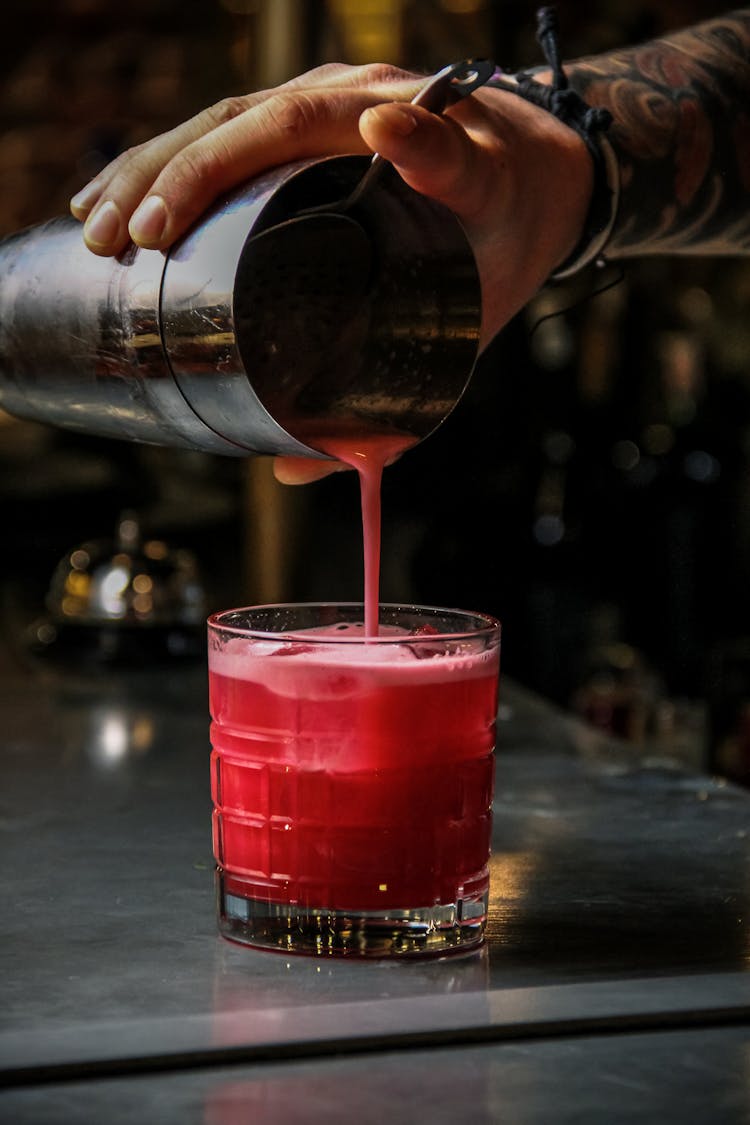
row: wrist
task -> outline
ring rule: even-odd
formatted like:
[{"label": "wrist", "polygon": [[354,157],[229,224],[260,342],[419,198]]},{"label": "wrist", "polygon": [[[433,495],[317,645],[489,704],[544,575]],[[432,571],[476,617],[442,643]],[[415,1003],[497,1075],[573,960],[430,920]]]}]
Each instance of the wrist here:
[{"label": "wrist", "polygon": [[556,282],[564,280],[578,273],[594,262],[601,264],[605,261],[605,250],[610,240],[616,221],[620,195],[619,165],[615,152],[605,136],[597,138],[598,153],[593,165],[593,181],[589,205],[581,234],[573,250],[550,274],[549,281]]},{"label": "wrist", "polygon": [[[558,174],[562,207],[566,195],[575,194],[576,184],[587,196],[586,208],[574,219],[568,250],[556,261],[546,280],[555,282],[567,279],[596,261],[602,261],[616,221],[620,194],[620,175],[618,159],[604,132],[612,121],[609,112],[590,107],[571,89],[556,90],[551,86],[552,75],[548,70],[534,73],[526,72],[516,75],[503,75],[492,81],[490,86],[512,92],[537,106],[561,124],[571,141],[576,136],[578,143],[573,143],[572,154],[578,156],[578,163]],[[555,174],[553,161],[549,174]]]},{"label": "wrist", "polygon": [[498,69],[487,85],[508,91],[542,109],[578,135],[586,147],[591,161],[592,183],[587,210],[574,246],[557,264],[547,279],[553,282],[565,279],[579,272],[594,261],[603,261],[603,254],[615,226],[620,195],[619,162],[605,135],[612,122],[612,115],[607,109],[587,104],[570,84],[562,62],[558,39],[558,22],[555,8],[546,7],[537,11],[537,39],[543,50],[548,67],[509,75]]},{"label": "wrist", "polygon": [[543,287],[557,267],[570,257],[580,240],[592,196],[594,176],[592,159],[583,139],[548,112],[502,90],[489,89],[473,95],[484,102],[492,116],[490,134],[503,140],[489,148],[493,169],[489,193],[492,205],[475,220],[464,219],[480,269],[482,280],[484,319],[482,338],[487,341]]}]

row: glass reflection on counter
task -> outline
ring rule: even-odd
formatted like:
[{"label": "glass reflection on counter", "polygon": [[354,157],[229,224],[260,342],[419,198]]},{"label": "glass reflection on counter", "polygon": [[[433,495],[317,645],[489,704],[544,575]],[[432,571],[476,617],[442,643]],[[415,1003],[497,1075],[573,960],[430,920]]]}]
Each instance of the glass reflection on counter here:
[{"label": "glass reflection on counter", "polygon": [[109,770],[115,768],[128,759],[139,757],[147,753],[154,745],[156,730],[153,719],[149,714],[134,712],[132,708],[105,705],[99,706],[95,705],[90,708],[86,729],[83,733],[83,748],[88,759],[99,768]]}]

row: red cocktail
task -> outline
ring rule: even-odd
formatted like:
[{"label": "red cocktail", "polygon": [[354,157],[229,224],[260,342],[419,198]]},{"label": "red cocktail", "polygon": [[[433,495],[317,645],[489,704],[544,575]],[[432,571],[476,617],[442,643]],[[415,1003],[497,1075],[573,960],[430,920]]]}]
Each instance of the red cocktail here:
[{"label": "red cocktail", "polygon": [[291,605],[230,611],[212,616],[208,627],[215,857],[218,867],[220,929],[226,936],[255,945],[294,951],[361,954],[439,953],[480,943],[486,918],[500,638],[498,622],[481,615],[419,607],[381,606],[378,635],[366,636],[361,605]]}]

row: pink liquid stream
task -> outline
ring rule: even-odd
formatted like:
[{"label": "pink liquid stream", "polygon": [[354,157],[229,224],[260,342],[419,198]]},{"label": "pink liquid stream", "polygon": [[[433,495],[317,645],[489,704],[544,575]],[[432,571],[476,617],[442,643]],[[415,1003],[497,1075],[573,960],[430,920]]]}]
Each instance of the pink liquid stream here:
[{"label": "pink liquid stream", "polygon": [[373,435],[357,438],[346,436],[328,438],[318,442],[318,447],[324,452],[355,469],[359,477],[363,533],[365,634],[367,638],[377,636],[379,631],[379,611],[381,532],[381,487],[383,470],[390,461],[416,442],[416,438],[402,435]]}]

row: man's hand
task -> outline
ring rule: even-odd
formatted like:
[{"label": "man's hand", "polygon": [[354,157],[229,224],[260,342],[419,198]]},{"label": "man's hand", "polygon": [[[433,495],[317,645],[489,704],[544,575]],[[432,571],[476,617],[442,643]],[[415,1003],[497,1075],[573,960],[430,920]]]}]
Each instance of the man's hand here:
[{"label": "man's hand", "polygon": [[91,251],[105,256],[119,253],[130,239],[146,249],[166,249],[193,224],[219,194],[273,166],[311,156],[377,151],[391,162],[411,187],[449,207],[462,222],[476,257],[483,286],[483,347],[534,294],[558,264],[573,250],[582,230],[592,188],[592,164],[581,138],[551,115],[509,92],[483,88],[439,116],[409,103],[426,79],[388,65],[346,66],[331,63],[301,76],[276,89],[224,100],[176,128],[120,155],[70,201],[73,215],[84,222],[84,237]]},{"label": "man's hand", "polygon": [[[388,65],[349,66],[333,64],[313,70],[275,89],[224,100],[170,131],[119,156],[70,201],[72,214],[84,223],[84,239],[94,254],[117,255],[131,239],[143,248],[164,250],[183,234],[219,194],[273,166],[310,156],[378,152],[393,164],[407,185],[450,208],[461,222],[472,247],[481,277],[483,310],[480,343],[482,349],[530,299],[575,246],[583,228],[592,189],[592,163],[580,136],[547,112],[506,91],[481,88],[439,116],[409,103],[427,79]],[[279,478],[298,481],[322,475],[324,462],[308,467],[277,465]]]}]

